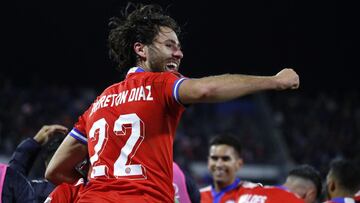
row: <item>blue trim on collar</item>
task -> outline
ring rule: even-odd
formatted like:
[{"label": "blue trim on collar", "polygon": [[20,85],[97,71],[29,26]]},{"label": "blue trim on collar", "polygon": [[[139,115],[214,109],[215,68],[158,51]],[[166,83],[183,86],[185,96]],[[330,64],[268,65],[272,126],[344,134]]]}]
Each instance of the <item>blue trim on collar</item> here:
[{"label": "blue trim on collar", "polygon": [[240,182],[241,182],[240,178],[236,178],[234,182],[230,185],[221,190],[221,191],[217,193],[215,190],[214,186],[212,185],[211,189],[211,193],[214,199],[213,203],[218,203],[220,202],[222,197],[223,197],[225,193],[237,187]]},{"label": "blue trim on collar", "polygon": [[130,68],[128,72],[127,73],[127,74],[134,73],[145,72],[145,70],[143,68],[139,67],[134,67]]},{"label": "blue trim on collar", "polygon": [[290,190],[286,187],[282,185],[279,185],[275,186],[275,187],[282,190],[288,191]]},{"label": "blue trim on collar", "polygon": [[351,202],[355,203],[355,200],[351,198],[338,197],[336,198],[331,199],[331,202],[336,203],[351,203]]}]

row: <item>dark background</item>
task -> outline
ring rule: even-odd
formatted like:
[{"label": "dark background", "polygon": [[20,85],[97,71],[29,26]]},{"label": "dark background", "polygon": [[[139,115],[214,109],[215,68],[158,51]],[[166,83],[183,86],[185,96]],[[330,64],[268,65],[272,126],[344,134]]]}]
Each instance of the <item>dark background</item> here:
[{"label": "dark background", "polygon": [[[180,72],[189,77],[198,77],[223,73],[235,73],[269,75],[275,74],[284,67],[293,67],[299,73],[301,80],[301,90],[308,91],[358,88],[355,71],[359,67],[358,58],[358,48],[355,44],[359,17],[356,7],[345,1],[336,1],[332,0],[322,1],[286,0],[212,1],[166,1],[151,1],[169,7],[169,13],[183,26],[182,47],[185,55]],[[5,81],[10,81],[14,84],[27,86],[52,84],[88,86],[101,89],[119,80],[119,75],[108,58],[106,41],[108,32],[107,22],[110,17],[117,15],[122,7],[126,5],[126,1],[87,1],[83,0],[71,1],[56,0],[46,1],[35,1],[16,0],[1,2],[1,69],[0,73],[1,85]]]}]

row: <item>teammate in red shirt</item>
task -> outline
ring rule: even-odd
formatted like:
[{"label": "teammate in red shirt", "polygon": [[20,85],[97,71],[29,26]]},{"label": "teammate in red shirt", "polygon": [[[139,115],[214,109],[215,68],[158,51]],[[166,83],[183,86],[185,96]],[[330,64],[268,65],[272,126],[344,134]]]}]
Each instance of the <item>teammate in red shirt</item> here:
[{"label": "teammate in red shirt", "polygon": [[291,192],[285,189],[278,187],[267,186],[263,187],[260,187],[252,189],[254,190],[249,190],[240,195],[240,196],[239,200],[235,202],[237,203],[282,203],[280,202],[289,203],[305,203],[305,201]]},{"label": "teammate in red shirt", "polygon": [[321,193],[321,178],[319,172],[312,167],[307,165],[303,165],[296,168],[291,171],[290,172],[285,183],[281,186],[274,186],[258,187],[251,190],[246,190],[241,194],[236,202],[239,203],[280,203],[284,202],[289,203],[315,203],[319,197]]},{"label": "teammate in red shirt", "polygon": [[110,25],[109,45],[112,58],[119,63],[119,69],[130,69],[125,80],[110,86],[97,98],[86,112],[82,115],[53,157],[46,171],[46,178],[57,184],[64,182],[74,183],[79,177],[73,167],[89,155],[91,163],[89,181],[81,194],[78,202],[174,202],[174,190],[172,184],[173,143],[176,128],[184,108],[183,104],[188,104],[202,102],[221,102],[259,91],[274,89],[278,90],[299,88],[299,76],[291,69],[284,69],[274,76],[254,76],[235,74],[228,74],[197,79],[186,79],[177,72],[183,55],[178,37],[180,30],[175,21],[163,12],[160,6],[149,5],[136,7],[134,11],[130,12],[131,6],[127,6],[122,19],[112,18]]},{"label": "teammate in red shirt", "polygon": [[213,180],[213,184],[203,188],[200,190],[201,194],[201,203],[212,203],[214,202],[219,203],[234,202],[238,196],[246,190],[251,188],[258,187],[261,185],[243,181],[236,177],[236,173],[239,171],[243,164],[243,160],[241,157],[241,145],[238,139],[235,137],[227,135],[223,136],[216,136],[210,140],[210,144],[208,160],[208,168],[212,176]]},{"label": "teammate in red shirt", "polygon": [[59,185],[51,192],[47,198],[44,203],[71,203],[75,202],[78,197],[78,195],[79,191],[83,189],[85,184],[84,181],[86,181],[82,178],[80,178],[75,184],[63,183]]},{"label": "teammate in red shirt", "polygon": [[356,194],[360,188],[360,167],[358,163],[352,160],[342,159],[336,159],[331,162],[329,171],[326,178],[326,192],[328,200],[326,203],[354,203],[359,201],[359,200]]}]

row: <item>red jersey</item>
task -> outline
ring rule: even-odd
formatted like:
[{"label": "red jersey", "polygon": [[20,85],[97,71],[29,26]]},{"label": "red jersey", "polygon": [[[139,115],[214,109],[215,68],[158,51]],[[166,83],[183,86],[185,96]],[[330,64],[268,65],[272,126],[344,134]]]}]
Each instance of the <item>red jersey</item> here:
[{"label": "red jersey", "polygon": [[266,186],[267,187],[257,187],[251,190],[248,190],[242,193],[239,197],[236,203],[280,203],[284,202],[289,203],[305,203],[304,200],[303,200],[298,197],[293,193],[290,192],[283,188]]},{"label": "red jersey", "polygon": [[181,116],[185,108],[178,99],[178,88],[185,78],[176,72],[145,72],[140,68],[131,68],[125,80],[108,87],[79,119],[70,133],[73,137],[87,144],[91,164],[89,174],[89,183],[80,195],[80,202],[92,202],[101,196],[106,196],[106,200],[120,202],[124,197],[127,201],[148,202],[174,202],[174,189],[172,184],[173,172],[172,168],[173,158],[173,145],[174,135]]},{"label": "red jersey", "polygon": [[75,184],[73,184],[63,183],[59,185],[52,191],[44,202],[45,203],[71,203],[75,202],[76,199],[79,191],[84,187],[84,181],[82,178]]},{"label": "red jersey", "polygon": [[263,187],[259,184],[254,183],[241,181],[240,179],[236,179],[232,184],[226,187],[217,193],[212,185],[211,185],[201,189],[200,191],[201,197],[201,203],[222,203],[235,202],[238,197],[243,193],[250,189],[258,187]]}]

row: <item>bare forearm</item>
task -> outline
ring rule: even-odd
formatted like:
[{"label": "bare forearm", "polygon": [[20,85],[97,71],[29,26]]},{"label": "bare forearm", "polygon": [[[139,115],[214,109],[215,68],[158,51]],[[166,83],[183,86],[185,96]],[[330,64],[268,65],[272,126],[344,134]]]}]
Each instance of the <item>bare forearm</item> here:
[{"label": "bare forearm", "polygon": [[234,74],[226,74],[215,76],[206,77],[198,79],[193,79],[185,80],[181,85],[179,89],[180,100],[185,104],[205,102],[219,102],[226,101],[257,92],[267,90],[297,89],[299,85],[299,76],[291,69],[284,69],[274,76],[258,76]]},{"label": "bare forearm", "polygon": [[206,83],[208,88],[209,88],[208,93],[201,102],[219,102],[226,101],[250,94],[260,91],[274,89],[276,88],[276,84],[273,77],[269,76],[253,76],[234,74],[226,74],[224,75],[202,78],[201,83]]},{"label": "bare forearm", "polygon": [[87,148],[85,144],[80,143],[70,136],[67,136],[63,142],[55,153],[50,162],[46,170],[45,177],[49,180],[55,184],[59,184],[63,182],[73,183],[80,178],[80,174],[76,171],[75,166],[79,163],[84,160],[87,154]]},{"label": "bare forearm", "polygon": [[78,179],[82,177],[80,173],[75,170],[75,167],[73,170],[67,171],[64,170],[60,172],[47,175],[46,178],[47,179],[53,183],[53,184],[58,185],[64,182],[72,184],[76,182]]}]

